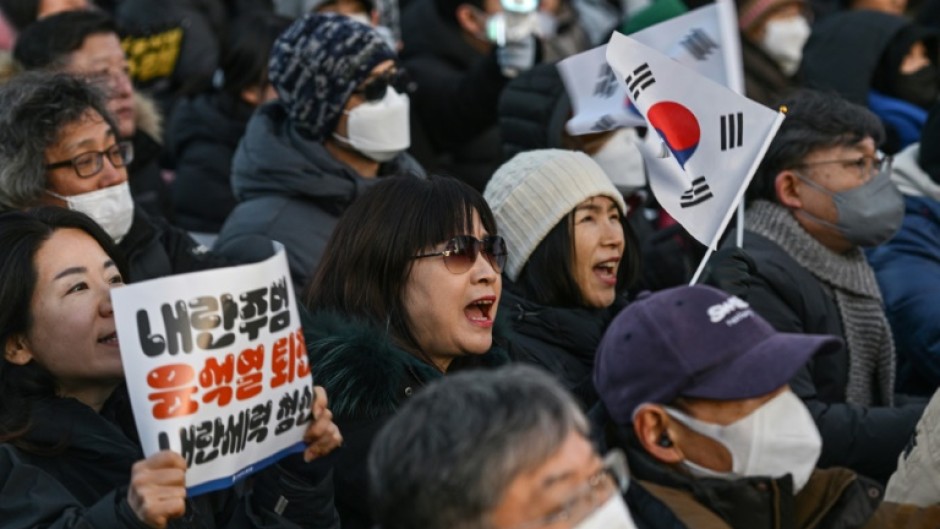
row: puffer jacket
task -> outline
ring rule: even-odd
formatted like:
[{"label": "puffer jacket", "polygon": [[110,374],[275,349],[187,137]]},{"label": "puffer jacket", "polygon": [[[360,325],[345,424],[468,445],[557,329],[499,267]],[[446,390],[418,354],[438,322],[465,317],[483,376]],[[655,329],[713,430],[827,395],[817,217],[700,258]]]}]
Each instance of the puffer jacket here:
[{"label": "puffer jacket", "polygon": [[[229,216],[220,233],[214,247],[222,255],[239,262],[254,262],[273,256],[272,239],[285,245],[295,290],[300,293],[318,265],[326,245],[339,218],[351,203],[376,182],[376,178],[364,178],[349,166],[333,158],[322,144],[302,137],[293,127],[283,106],[276,101],[259,108],[250,121],[244,137],[237,150],[233,163],[232,183],[235,196],[239,203]],[[423,176],[423,170],[408,154],[401,154],[390,162],[380,165],[379,176]]]}]

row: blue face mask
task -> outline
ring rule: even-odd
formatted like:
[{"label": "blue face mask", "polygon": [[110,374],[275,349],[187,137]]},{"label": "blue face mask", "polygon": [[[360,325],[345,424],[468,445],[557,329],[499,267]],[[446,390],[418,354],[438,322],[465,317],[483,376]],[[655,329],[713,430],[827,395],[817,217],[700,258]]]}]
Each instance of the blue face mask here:
[{"label": "blue face mask", "polygon": [[800,213],[820,224],[827,226],[839,232],[845,240],[856,246],[867,247],[876,246],[890,239],[900,229],[904,215],[904,202],[901,194],[890,180],[889,169],[880,172],[867,183],[849,190],[838,192],[831,191],[796,172],[797,176],[808,185],[831,197],[838,213],[837,223],[831,223],[801,209]]}]

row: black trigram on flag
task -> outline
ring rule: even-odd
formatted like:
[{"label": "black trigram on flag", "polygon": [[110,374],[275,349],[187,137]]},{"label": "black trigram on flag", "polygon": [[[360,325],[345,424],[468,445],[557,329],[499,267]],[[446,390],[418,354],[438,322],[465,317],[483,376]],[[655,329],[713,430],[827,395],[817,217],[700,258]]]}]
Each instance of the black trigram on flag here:
[{"label": "black trigram on flag", "polygon": [[602,132],[612,130],[616,124],[616,122],[609,114],[605,114],[593,125],[591,130],[594,132]]},{"label": "black trigram on flag", "polygon": [[680,207],[685,208],[692,207],[697,205],[712,198],[713,195],[706,181],[704,176],[700,176],[692,182],[691,187],[683,193],[680,199]]},{"label": "black trigram on flag", "polygon": [[720,136],[721,140],[721,150],[723,151],[743,146],[743,113],[739,112],[733,114],[723,115],[720,119],[721,131]]},{"label": "black trigram on flag", "polygon": [[595,88],[593,95],[596,97],[608,98],[614,95],[617,85],[617,79],[615,74],[611,67],[606,63],[602,65]]},{"label": "black trigram on flag", "polygon": [[647,63],[644,63],[633,71],[633,73],[627,77],[625,81],[630,92],[634,102],[637,101],[639,95],[647,88],[655,83],[655,80]]},{"label": "black trigram on flag", "polygon": [[709,54],[719,47],[703,30],[696,28],[689,33],[680,43],[693,57],[700,61],[705,60]]}]

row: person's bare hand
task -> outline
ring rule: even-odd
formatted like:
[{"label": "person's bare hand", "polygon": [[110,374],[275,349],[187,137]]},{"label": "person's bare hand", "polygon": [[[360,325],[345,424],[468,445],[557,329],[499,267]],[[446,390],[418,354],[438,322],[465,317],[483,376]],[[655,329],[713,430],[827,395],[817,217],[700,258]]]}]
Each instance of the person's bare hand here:
[{"label": "person's bare hand", "polygon": [[328,408],[328,399],[324,388],[316,385],[314,402],[312,406],[313,420],[304,433],[303,441],[307,445],[304,451],[304,461],[309,462],[316,458],[327,454],[342,444],[343,438],[337,426],[332,422],[333,414]]},{"label": "person's bare hand", "polygon": [[169,520],[183,515],[185,511],[185,502],[186,494],[185,483],[186,461],[178,454],[167,449],[137,462],[132,466],[130,486],[127,495],[129,505],[138,518],[147,525],[155,529],[165,529]]}]

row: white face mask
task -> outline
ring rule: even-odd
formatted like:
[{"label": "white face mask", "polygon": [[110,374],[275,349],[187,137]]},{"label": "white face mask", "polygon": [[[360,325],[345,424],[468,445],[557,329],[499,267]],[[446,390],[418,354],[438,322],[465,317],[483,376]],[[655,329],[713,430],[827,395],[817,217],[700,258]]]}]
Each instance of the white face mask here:
[{"label": "white face mask", "polygon": [[810,35],[811,29],[809,24],[804,16],[796,16],[786,19],[778,19],[767,22],[763,39],[760,46],[778,65],[787,76],[792,76],[798,69],[802,59],[802,53],[803,47]]},{"label": "white face mask", "polygon": [[808,481],[814,469],[821,450],[821,438],[812,417],[800,399],[788,389],[747,416],[734,423],[724,426],[700,421],[671,408],[665,408],[670,415],[694,431],[719,442],[727,448],[733,459],[732,471],[720,472],[705,468],[688,460],[684,461],[685,466],[696,476],[735,479],[741,477],[767,477],[778,478],[790,473],[793,477],[794,493],[799,492]]},{"label": "white face mask", "polygon": [[125,182],[98,190],[71,196],[60,195],[47,190],[48,194],[66,201],[67,205],[70,210],[78,211],[86,214],[99,224],[118,244],[128,232],[133,221],[134,205],[128,182]]},{"label": "white face mask", "polygon": [[636,526],[620,493],[616,492],[603,504],[586,518],[576,525],[574,529],[636,529]]},{"label": "white face mask", "polygon": [[391,160],[410,146],[409,99],[407,95],[399,93],[389,85],[383,98],[375,102],[365,102],[346,112],[348,117],[347,126],[348,139],[333,133],[335,139],[348,145],[365,156],[377,162],[386,162]]},{"label": "white face mask", "polygon": [[604,171],[621,193],[628,195],[645,186],[646,180],[642,155],[635,143],[637,136],[634,129],[622,128],[614,133],[601,148],[591,157]]}]

